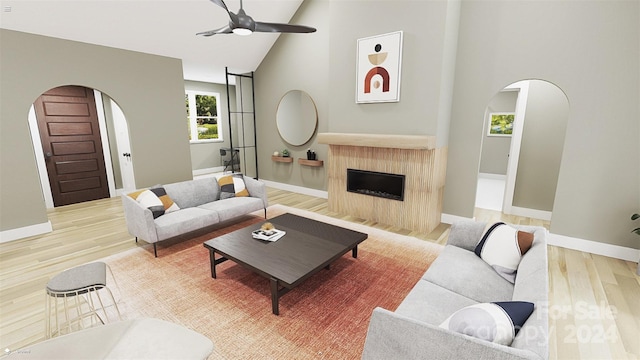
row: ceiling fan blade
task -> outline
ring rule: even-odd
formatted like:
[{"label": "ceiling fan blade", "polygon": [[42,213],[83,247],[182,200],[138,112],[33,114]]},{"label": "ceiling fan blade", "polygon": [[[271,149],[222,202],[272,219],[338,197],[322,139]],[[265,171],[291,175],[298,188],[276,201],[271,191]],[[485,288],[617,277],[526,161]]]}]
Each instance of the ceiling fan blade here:
[{"label": "ceiling fan blade", "polygon": [[219,6],[223,8],[228,14],[231,20],[234,24],[237,24],[238,22],[238,16],[234,13],[228,10],[227,6],[226,5],[223,0],[210,0],[210,1]]},{"label": "ceiling fan blade", "polygon": [[196,35],[200,35],[208,37],[217,34],[227,34],[232,33],[232,31],[228,24],[222,27],[214,30],[213,30],[202,32],[197,33]]},{"label": "ceiling fan blade", "polygon": [[316,31],[316,28],[300,25],[295,25],[275,23],[255,22],[255,32],[271,32],[294,33],[311,33]]},{"label": "ceiling fan blade", "polygon": [[197,33],[197,35],[210,36],[217,34],[221,34],[236,33],[240,35],[247,35],[253,32],[265,32],[288,33],[311,33],[316,31],[316,29],[311,27],[300,25],[295,25],[276,23],[257,22],[243,10],[242,0],[240,0],[240,8],[237,14],[229,11],[223,0],[209,0],[218,6],[223,8],[228,14],[230,18],[229,24],[218,29]]},{"label": "ceiling fan blade", "polygon": [[229,12],[229,11],[226,5],[223,0],[210,0],[210,1],[219,6],[223,8],[224,8],[225,11]]}]

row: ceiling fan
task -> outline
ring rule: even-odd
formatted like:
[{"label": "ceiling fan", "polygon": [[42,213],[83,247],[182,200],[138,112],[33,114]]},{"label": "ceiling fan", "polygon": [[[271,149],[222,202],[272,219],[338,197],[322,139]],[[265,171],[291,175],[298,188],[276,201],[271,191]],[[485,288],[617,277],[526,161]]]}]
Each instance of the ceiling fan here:
[{"label": "ceiling fan", "polygon": [[248,35],[254,32],[270,32],[293,33],[308,33],[315,32],[317,29],[308,26],[273,23],[259,22],[255,21],[251,16],[247,15],[242,6],[242,0],[240,0],[240,8],[237,13],[230,12],[223,0],[209,0],[224,9],[229,15],[230,19],[228,24],[220,28],[213,30],[197,33],[197,35],[210,36],[217,34],[225,34],[234,33],[240,35]]}]

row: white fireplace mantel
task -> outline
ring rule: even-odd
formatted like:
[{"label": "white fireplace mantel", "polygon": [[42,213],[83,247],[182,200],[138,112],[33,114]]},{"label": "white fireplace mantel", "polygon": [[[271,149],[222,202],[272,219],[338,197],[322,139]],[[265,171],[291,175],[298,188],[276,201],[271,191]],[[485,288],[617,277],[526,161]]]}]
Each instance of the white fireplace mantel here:
[{"label": "white fireplace mantel", "polygon": [[336,145],[370,147],[402,149],[427,150],[431,150],[436,148],[436,136],[423,135],[398,135],[376,134],[339,133],[338,133],[319,133],[317,137],[317,142],[321,144]]}]

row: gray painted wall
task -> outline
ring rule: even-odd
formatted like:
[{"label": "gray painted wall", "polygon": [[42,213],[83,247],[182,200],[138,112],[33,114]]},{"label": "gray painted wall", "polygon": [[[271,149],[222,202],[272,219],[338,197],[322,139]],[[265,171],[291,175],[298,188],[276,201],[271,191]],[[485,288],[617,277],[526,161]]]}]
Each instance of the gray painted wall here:
[{"label": "gray painted wall", "polygon": [[296,89],[307,92],[315,102],[318,113],[318,125],[317,132],[327,132],[329,128],[329,103],[333,97],[334,89],[330,88],[328,77],[331,58],[329,48],[329,40],[330,34],[329,21],[331,17],[329,1],[312,0],[303,2],[292,22],[316,27],[319,31],[309,34],[282,34],[255,73],[256,100],[258,144],[259,150],[258,158],[260,178],[315,189],[326,189],[327,176],[326,167],[304,167],[296,163],[278,163],[271,160],[272,153],[287,148],[294,158],[306,157],[307,148],[313,148],[316,152],[319,160],[327,160],[328,146],[316,144],[316,135],[306,144],[299,146],[288,145],[280,136],[276,126],[276,118],[277,106],[287,91]]},{"label": "gray painted wall", "polygon": [[[318,132],[370,133],[375,134],[439,135],[438,144],[443,147],[447,143],[448,125],[453,82],[459,11],[459,1],[376,1],[374,6],[358,1],[307,0],[301,6],[293,20],[316,27],[319,32],[302,35],[282,35],[256,71],[257,107],[259,119],[260,175],[265,179],[316,189],[326,190],[326,168],[311,168],[293,164],[273,163],[270,158],[273,152],[288,148],[295,157],[305,157],[307,148],[314,149],[322,161],[327,159],[328,146],[315,143],[315,137],[307,144],[300,146],[287,145],[280,137],[275,126],[275,116],[279,100],[288,90],[297,89],[308,92],[316,103],[319,115]],[[356,104],[356,39],[392,32],[403,30],[403,52],[400,103]]]},{"label": "gray painted wall", "polygon": [[569,107],[568,100],[563,92],[553,84],[544,81],[534,80],[529,82],[529,88],[522,140],[513,200],[514,206],[545,211],[552,211],[555,197],[561,162],[569,113]]},{"label": "gray painted wall", "polygon": [[[438,131],[438,120],[442,113],[447,113],[450,108],[442,97],[449,98],[449,94],[443,92],[453,80],[449,73],[444,73],[445,61],[446,46],[445,39],[454,40],[446,36],[447,20],[456,23],[457,16],[447,18],[448,5],[446,1],[377,1],[372,3],[359,1],[331,1],[330,37],[329,50],[331,56],[328,76],[330,93],[328,128],[329,132],[417,135],[436,135]],[[392,32],[403,30],[403,49],[400,102],[394,103],[355,104],[356,54],[356,39]],[[439,144],[446,144],[442,139],[438,139]],[[440,111],[441,105],[447,108]]]},{"label": "gray painted wall", "polygon": [[181,60],[11,31],[2,29],[0,33],[0,71],[2,75],[0,85],[0,155],[2,170],[0,174],[0,230],[8,230],[48,222],[27,121],[29,107],[44,92],[60,85],[80,85],[97,89],[114,99],[121,107],[127,117],[131,140],[136,184],[140,187],[183,180],[192,178],[189,146],[184,127],[184,87]]},{"label": "gray painted wall", "polygon": [[632,226],[628,216],[640,208],[640,152],[638,138],[640,131],[639,85],[640,41],[640,3],[636,1],[605,1],[591,2],[465,1],[462,6],[456,74],[443,213],[469,217],[473,214],[482,125],[482,118],[487,104],[493,95],[509,84],[525,79],[543,79],[558,85],[569,98],[570,110],[551,222],[551,233],[623,246],[638,248],[637,236],[629,233]]},{"label": "gray painted wall", "polygon": [[490,114],[494,112],[515,112],[518,91],[501,91],[492,98],[486,110],[482,138],[482,148],[480,166],[480,173],[503,175],[507,174],[508,157],[510,150],[511,140],[511,136],[487,136],[490,119]]},{"label": "gray painted wall", "polygon": [[[640,110],[637,101],[639,97],[639,6],[637,1],[579,2],[492,1],[463,1],[460,10],[454,84],[448,144],[449,156],[443,213],[467,217],[473,216],[477,173],[479,168],[484,112],[492,97],[506,86],[520,80],[541,79],[556,84],[567,94],[571,106],[553,206],[552,233],[630,247],[638,247],[637,239],[630,233],[629,215],[640,208],[640,150],[638,144]],[[258,93],[260,163],[262,178],[319,189],[326,189],[326,174],[319,174],[312,180],[301,178],[299,166],[272,163],[269,154],[284,147],[275,128],[274,114],[279,98],[289,89],[304,89],[315,99],[319,110],[319,132],[418,134],[439,134],[443,132],[440,95],[446,81],[444,59],[451,60],[445,40],[450,33],[452,20],[446,13],[451,10],[444,1],[376,1],[374,5],[360,1],[334,1],[306,0],[294,19],[318,27],[318,33],[303,36],[281,36],[258,70],[260,89]],[[355,46],[357,38],[404,30],[403,70],[400,103],[355,105]],[[309,146],[318,148],[321,159],[326,159],[326,146],[318,147],[313,142],[293,151],[298,156]]]},{"label": "gray painted wall", "polygon": [[[484,111],[492,96],[509,84],[526,79],[543,79],[558,85],[567,95],[571,106],[553,208],[552,233],[637,248],[637,238],[630,232],[629,215],[640,208],[639,88],[640,38],[638,1],[575,2],[499,1],[463,1],[461,9],[448,145],[449,154],[443,213],[467,217],[473,213]],[[315,100],[319,111],[319,132],[418,134],[440,134],[444,102],[439,96],[452,76],[445,76],[446,60],[451,61],[450,35],[453,9],[443,1],[376,1],[374,7],[370,2],[306,0],[293,20],[319,28],[317,34],[281,35],[273,49],[256,72],[256,82],[261,178],[319,189],[326,189],[326,169],[303,169],[296,164],[281,166],[271,161],[270,153],[285,146],[275,129],[275,113],[279,98],[290,89],[306,90]],[[179,60],[1,30],[0,156],[2,167],[0,186],[2,231],[47,221],[25,117],[30,105],[43,91],[66,83],[96,87],[118,101],[130,121],[137,185],[142,186],[191,178],[191,163],[188,141],[182,137],[184,112],[182,71]],[[401,99],[400,103],[355,105],[355,39],[398,30],[405,31]],[[315,145],[315,138],[308,144],[291,150],[296,157],[302,157],[307,147],[315,147],[321,159],[326,159],[326,148]]]}]

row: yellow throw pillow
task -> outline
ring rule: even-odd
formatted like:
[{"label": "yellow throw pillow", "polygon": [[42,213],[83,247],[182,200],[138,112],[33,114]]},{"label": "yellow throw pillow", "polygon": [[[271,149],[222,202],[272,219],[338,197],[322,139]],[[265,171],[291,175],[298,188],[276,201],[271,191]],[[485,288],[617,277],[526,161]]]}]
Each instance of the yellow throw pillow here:
[{"label": "yellow throw pillow", "polygon": [[223,199],[235,197],[244,197],[251,196],[246,188],[242,174],[234,174],[232,175],[228,175],[218,178],[218,183],[220,187],[220,199]]},{"label": "yellow throw pillow", "polygon": [[165,189],[162,187],[157,188],[140,190],[127,195],[134,199],[144,207],[147,208],[152,212],[154,219],[164,214],[179,210],[180,209],[166,193]]}]

